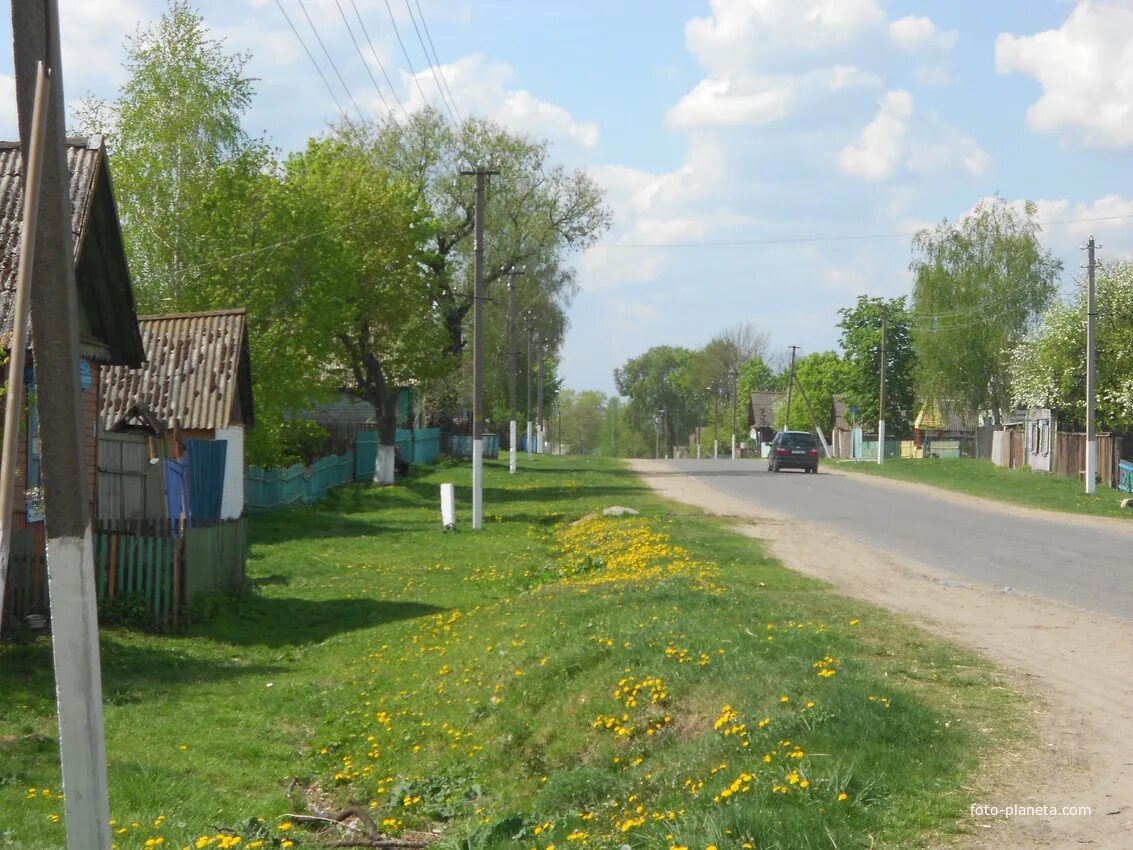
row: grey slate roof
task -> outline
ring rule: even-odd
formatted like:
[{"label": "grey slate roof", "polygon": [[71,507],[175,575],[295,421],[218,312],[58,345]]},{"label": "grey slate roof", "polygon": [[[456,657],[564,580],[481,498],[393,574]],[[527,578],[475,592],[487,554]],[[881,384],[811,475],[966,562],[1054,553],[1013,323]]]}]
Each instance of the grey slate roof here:
[{"label": "grey slate roof", "polygon": [[169,428],[177,419],[183,429],[208,430],[236,425],[252,426],[254,422],[249,351],[246,336],[246,312],[243,308],[222,311],[143,317],[139,320],[146,361],[140,368],[112,367],[103,370],[101,415],[106,429],[112,429],[140,403]]},{"label": "grey slate roof", "polygon": [[[102,137],[94,136],[89,139],[70,139],[67,151],[72,212],[72,228],[80,302],[92,336],[110,348],[110,362],[136,365],[142,361],[142,349],[137,327],[133,296]],[[18,271],[23,212],[23,190],[22,153],[18,142],[0,142],[0,344],[6,347],[9,343],[13,320],[14,290]]]}]

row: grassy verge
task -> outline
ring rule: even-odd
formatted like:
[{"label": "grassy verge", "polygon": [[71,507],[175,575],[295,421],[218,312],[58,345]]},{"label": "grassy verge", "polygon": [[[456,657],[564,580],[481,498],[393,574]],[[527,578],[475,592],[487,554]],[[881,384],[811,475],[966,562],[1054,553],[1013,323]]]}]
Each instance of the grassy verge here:
[{"label": "grassy verge", "polygon": [[1120,508],[1120,502],[1130,494],[1099,485],[1094,495],[1085,495],[1083,483],[1073,478],[1031,472],[1025,469],[1010,469],[996,466],[987,460],[968,458],[939,458],[935,459],[893,459],[881,464],[866,462],[838,462],[838,469],[852,472],[926,484],[953,491],[1029,507],[1089,515],[1133,519],[1133,511]]},{"label": "grassy verge", "polygon": [[[278,512],[254,519],[250,592],[189,633],[167,636],[108,629],[102,636],[112,814],[117,848],[319,846],[315,831],[290,819],[286,788],[294,776],[332,807],[359,800],[390,835],[438,828],[448,848],[731,848],[906,847],[959,830],[986,741],[1021,735],[1020,705],[985,663],[785,569],[723,523],[657,499],[612,461],[538,458],[511,477],[504,462],[486,464],[484,529],[440,529],[437,484],[455,480],[460,504],[469,505],[468,467],[440,467],[394,489],[346,486],[312,509]],[[29,850],[63,847],[49,644],[0,645],[0,842]],[[613,503],[636,508],[638,517],[588,516]]]}]

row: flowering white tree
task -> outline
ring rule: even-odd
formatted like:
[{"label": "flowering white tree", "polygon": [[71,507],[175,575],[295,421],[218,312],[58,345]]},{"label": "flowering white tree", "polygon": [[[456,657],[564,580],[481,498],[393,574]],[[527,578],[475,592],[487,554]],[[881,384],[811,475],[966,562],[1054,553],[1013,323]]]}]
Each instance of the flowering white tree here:
[{"label": "flowering white tree", "polygon": [[[1046,311],[1038,328],[1011,351],[1010,366],[1014,402],[1029,407],[1049,407],[1057,410],[1064,424],[1084,427],[1086,408],[1086,329],[1087,297],[1085,281],[1081,281],[1070,301],[1055,304]],[[1099,429],[1122,431],[1133,429],[1133,261],[1101,263],[1096,272],[1097,329],[1097,383],[1096,416]]]}]

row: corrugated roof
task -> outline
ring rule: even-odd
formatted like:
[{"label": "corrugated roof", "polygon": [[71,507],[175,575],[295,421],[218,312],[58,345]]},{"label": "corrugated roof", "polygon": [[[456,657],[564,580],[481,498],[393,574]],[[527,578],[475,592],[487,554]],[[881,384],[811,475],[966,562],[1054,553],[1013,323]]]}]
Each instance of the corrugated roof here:
[{"label": "corrugated roof", "polygon": [[250,369],[246,333],[246,312],[243,308],[223,311],[144,317],[138,319],[147,363],[136,369],[117,366],[103,369],[103,397],[102,414],[105,426],[110,429],[139,402],[170,428],[177,419],[183,429],[213,429],[241,423],[249,427],[253,424]]},{"label": "corrugated roof", "polygon": [[[87,323],[88,341],[95,343],[91,356],[118,364],[135,365],[142,363],[142,349],[136,321],[133,294],[102,136],[93,136],[88,139],[70,139],[67,144],[73,244],[75,256],[79,302]],[[23,212],[22,152],[18,142],[0,142],[0,345],[8,346],[13,323],[14,290],[18,271]]]},{"label": "corrugated roof", "polygon": [[[21,149],[18,142],[0,142],[0,335],[10,334],[12,326],[12,310],[15,285],[18,268],[23,215],[23,182]],[[72,231],[76,260],[80,251],[102,153],[102,137],[96,136],[88,140],[68,140],[68,166],[70,173],[70,198],[72,206]]]}]

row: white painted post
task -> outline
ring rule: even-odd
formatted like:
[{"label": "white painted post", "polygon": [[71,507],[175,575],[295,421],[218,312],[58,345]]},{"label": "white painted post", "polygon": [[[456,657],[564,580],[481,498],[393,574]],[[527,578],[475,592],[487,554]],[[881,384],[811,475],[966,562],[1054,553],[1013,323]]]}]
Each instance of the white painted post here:
[{"label": "white painted post", "polygon": [[731,441],[731,456],[732,460],[736,460],[736,438],[734,432]]},{"label": "white painted post", "polygon": [[482,479],[483,461],[483,438],[473,440],[472,448],[473,482],[472,528],[477,530],[482,527],[483,507]]},{"label": "white painted post", "polygon": [[713,452],[713,459],[716,460],[718,459],[718,439],[714,439]]},{"label": "white painted post", "polygon": [[534,446],[533,423],[529,420],[526,425],[526,441],[528,460],[532,459]]},{"label": "white painted post", "polygon": [[443,527],[447,530],[451,530],[455,528],[455,492],[453,483],[442,483],[440,486],[441,510]]},{"label": "white painted post", "polygon": [[517,469],[517,449],[516,445],[517,439],[517,424],[516,420],[512,419],[509,426],[509,473],[514,474]]},{"label": "white painted post", "polygon": [[67,825],[69,848],[110,848],[112,839],[107,814],[109,810],[101,688],[96,597],[93,584],[94,565],[92,536],[88,526],[82,539],[68,538],[49,539],[47,543],[47,564],[52,616],[51,622],[53,654],[57,686],[60,747],[64,761],[64,811]]}]

